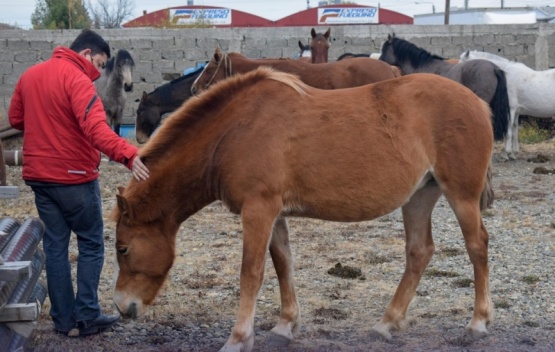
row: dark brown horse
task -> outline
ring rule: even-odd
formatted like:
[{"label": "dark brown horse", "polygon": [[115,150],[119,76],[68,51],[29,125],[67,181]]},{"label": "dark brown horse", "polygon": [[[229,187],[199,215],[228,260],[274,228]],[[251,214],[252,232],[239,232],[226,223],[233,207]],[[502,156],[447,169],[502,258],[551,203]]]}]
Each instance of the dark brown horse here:
[{"label": "dark brown horse", "polygon": [[237,75],[190,99],[168,119],[140,152],[141,158],[150,170],[149,180],[139,182],[132,179],[125,189],[121,188],[112,217],[117,222],[116,246],[119,269],[114,296],[115,304],[124,317],[138,317],[152,303],[163,284],[174,261],[176,235],[181,224],[191,216],[214,201],[220,200],[234,213],[240,215],[243,228],[243,255],[240,276],[240,298],[236,323],[223,351],[251,351],[254,341],[254,319],[256,298],[262,284],[268,249],[277,274],[281,296],[281,315],[270,339],[271,343],[288,343],[300,326],[299,304],[296,297],[286,217],[290,216],[349,222],[374,219],[401,207],[406,234],[406,268],[397,290],[380,321],[370,331],[377,336],[391,340],[391,331],[407,324],[406,312],[423,273],[434,252],[432,233],[432,210],[442,193],[457,217],[474,270],[475,302],[473,316],[467,327],[468,335],[477,338],[485,336],[494,311],[489,292],[488,235],[481,218],[481,209],[492,202],[490,163],[493,141],[488,105],[465,87],[441,76],[427,74],[411,75],[361,87],[331,91],[309,87],[294,76],[267,68],[261,68],[244,75]]},{"label": "dark brown horse", "polygon": [[261,66],[269,66],[283,72],[296,74],[305,83],[313,87],[324,89],[339,89],[359,86],[394,78],[395,74],[387,64],[379,60],[362,58],[315,65],[302,60],[280,59],[250,59],[238,53],[224,54],[217,48],[209,63],[205,66],[204,70],[193,85],[192,92],[197,94],[219,81],[236,74],[249,72]]},{"label": "dark brown horse", "polygon": [[421,73],[434,73],[451,79],[464,85],[489,104],[493,113],[494,136],[496,140],[503,140],[508,127],[510,116],[510,109],[505,72],[496,65],[486,60],[474,60],[456,64],[440,56],[432,54],[403,39],[389,35],[382,48],[380,59],[392,65],[399,66],[404,74]]},{"label": "dark brown horse", "polygon": [[313,27],[311,33],[312,41],[311,39],[310,46],[311,58],[311,62],[315,64],[322,63],[328,63],[328,54],[330,45],[329,41],[330,33],[331,29],[329,29],[324,33],[317,33]]},{"label": "dark brown horse", "polygon": [[192,96],[191,89],[193,83],[202,71],[199,69],[169,82],[158,87],[153,91],[149,93],[143,92],[142,96],[139,102],[136,119],[136,138],[139,143],[145,143],[160,124],[164,114],[174,111]]}]

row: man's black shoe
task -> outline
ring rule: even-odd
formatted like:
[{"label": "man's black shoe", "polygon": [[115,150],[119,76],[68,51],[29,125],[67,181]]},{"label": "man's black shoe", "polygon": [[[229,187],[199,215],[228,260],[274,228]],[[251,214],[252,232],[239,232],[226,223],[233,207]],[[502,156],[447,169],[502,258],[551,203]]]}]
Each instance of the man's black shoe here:
[{"label": "man's black shoe", "polygon": [[106,330],[110,328],[120,319],[120,315],[109,315],[109,316],[101,314],[100,316],[93,320],[78,322],[79,332],[79,336],[83,336],[97,334]]}]

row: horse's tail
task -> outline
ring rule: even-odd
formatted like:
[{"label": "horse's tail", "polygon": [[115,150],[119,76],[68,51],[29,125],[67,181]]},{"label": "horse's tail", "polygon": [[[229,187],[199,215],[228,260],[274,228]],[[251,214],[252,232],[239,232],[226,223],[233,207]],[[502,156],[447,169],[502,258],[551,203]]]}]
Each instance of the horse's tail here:
[{"label": "horse's tail", "polygon": [[494,194],[492,182],[492,178],[493,174],[491,160],[487,170],[486,177],[484,187],[481,194],[480,203],[480,210],[482,211],[492,206],[494,201]]},{"label": "horse's tail", "polygon": [[503,140],[509,126],[510,112],[509,102],[505,72],[501,69],[495,66],[494,71],[497,78],[497,84],[493,99],[491,100],[490,105],[493,115],[494,140]]}]

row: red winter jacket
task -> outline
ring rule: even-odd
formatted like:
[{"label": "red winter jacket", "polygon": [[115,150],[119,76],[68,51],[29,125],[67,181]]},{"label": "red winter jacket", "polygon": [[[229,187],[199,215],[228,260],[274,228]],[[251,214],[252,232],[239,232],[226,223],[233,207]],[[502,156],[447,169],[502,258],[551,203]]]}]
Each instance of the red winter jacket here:
[{"label": "red winter jacket", "polygon": [[16,86],[9,108],[9,121],[13,128],[24,131],[22,176],[24,180],[46,182],[61,184],[79,184],[97,179],[99,175],[100,151],[112,159],[131,168],[138,149],[113,132],[106,122],[106,118],[102,103],[98,97],[93,82],[101,75],[91,62],[84,57],[66,47],[57,47],[49,60],[35,65],[22,74]]}]

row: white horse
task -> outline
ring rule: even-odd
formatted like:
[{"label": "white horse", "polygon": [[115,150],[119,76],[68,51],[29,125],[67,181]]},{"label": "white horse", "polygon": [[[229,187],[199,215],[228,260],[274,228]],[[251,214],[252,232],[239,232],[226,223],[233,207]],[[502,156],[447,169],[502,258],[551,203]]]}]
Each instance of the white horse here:
[{"label": "white horse", "polygon": [[521,63],[508,60],[508,59],[489,53],[476,51],[465,51],[460,58],[461,62],[474,59],[484,59],[490,61],[498,66],[505,71],[509,99],[510,113],[510,119],[507,132],[505,139],[505,150],[508,158],[513,159],[519,150],[518,137],[518,119],[519,115],[528,115],[541,118],[549,118],[555,115],[555,101],[553,94],[555,87],[555,69],[540,71],[534,70]]}]

